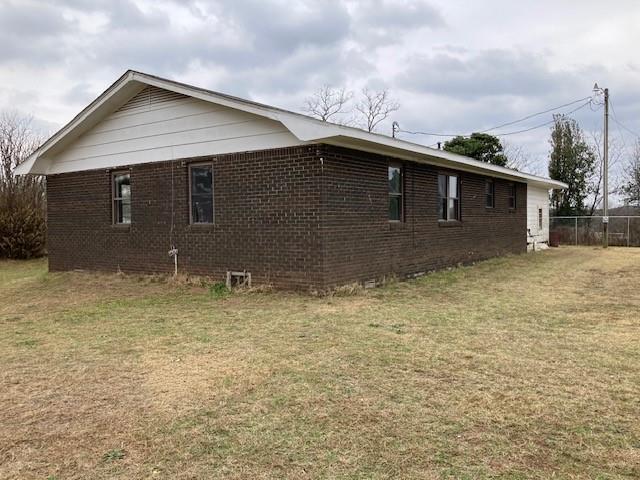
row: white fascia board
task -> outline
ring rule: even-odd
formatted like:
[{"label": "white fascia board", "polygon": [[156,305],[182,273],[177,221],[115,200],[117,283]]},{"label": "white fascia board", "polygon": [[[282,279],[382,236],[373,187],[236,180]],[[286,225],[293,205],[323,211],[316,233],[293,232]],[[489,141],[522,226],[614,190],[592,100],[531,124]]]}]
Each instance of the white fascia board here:
[{"label": "white fascia board", "polygon": [[566,183],[538,176],[491,164],[453,153],[378,134],[367,132],[361,129],[333,124],[295,114],[288,116],[281,114],[279,120],[299,139],[305,141],[320,141],[336,145],[346,146],[344,141],[352,143],[351,147],[376,153],[398,156],[407,160],[433,164],[456,169],[476,172],[482,174],[519,181],[549,189],[564,189],[569,187]]},{"label": "white fascia board", "polygon": [[38,157],[38,152],[32,154],[24,161],[15,168],[14,173],[16,175],[25,175],[31,173],[36,173],[32,172],[32,168]]},{"label": "white fascia board", "polygon": [[[97,123],[105,114],[105,110],[109,112],[119,107],[123,102],[123,98],[128,98],[144,88],[143,84],[136,85],[132,83],[134,72],[128,71],[68,123],[52,136],[27,158],[16,172],[20,175],[29,174],[40,174],[47,175],[48,163],[46,154],[56,148],[60,147],[74,139],[81,133]],[[127,90],[122,90],[126,86],[130,86]]]}]

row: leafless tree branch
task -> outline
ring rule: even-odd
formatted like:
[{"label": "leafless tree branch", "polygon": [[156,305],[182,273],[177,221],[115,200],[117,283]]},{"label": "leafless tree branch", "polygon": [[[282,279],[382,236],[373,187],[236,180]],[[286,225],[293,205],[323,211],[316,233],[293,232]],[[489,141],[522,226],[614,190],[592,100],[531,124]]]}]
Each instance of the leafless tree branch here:
[{"label": "leafless tree branch", "polygon": [[364,127],[368,132],[373,132],[379,123],[383,121],[392,113],[396,111],[400,108],[400,104],[391,98],[387,89],[379,91],[374,91],[364,88],[362,91],[362,99],[356,104],[355,108],[364,118]]},{"label": "leafless tree branch", "polygon": [[324,85],[306,99],[303,109],[306,113],[323,121],[328,121],[332,119],[338,119],[339,116],[350,111],[347,107],[353,96],[353,92],[348,91],[344,88],[333,88],[328,85]]}]

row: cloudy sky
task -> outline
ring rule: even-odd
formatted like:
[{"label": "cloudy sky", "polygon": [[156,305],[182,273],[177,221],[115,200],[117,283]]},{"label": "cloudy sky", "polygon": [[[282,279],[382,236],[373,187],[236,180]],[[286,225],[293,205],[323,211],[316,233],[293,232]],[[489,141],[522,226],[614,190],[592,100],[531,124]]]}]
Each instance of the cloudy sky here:
[{"label": "cloudy sky", "polygon": [[[488,0],[481,2],[454,0],[183,0],[0,0],[0,110],[14,110],[34,116],[34,125],[51,133],[63,125],[129,68],[299,111],[306,97],[324,83],[353,90],[387,88],[402,106],[392,117],[406,130],[440,133],[465,133],[481,130],[589,96],[595,82],[610,88],[616,118],[627,130],[612,121],[612,141],[629,149],[636,137],[629,131],[640,132],[640,28],[640,3],[634,0],[609,2],[584,0],[539,1]],[[521,147],[533,160],[531,171],[545,173],[549,129],[546,127],[502,138],[512,146]],[[574,114],[586,131],[601,129],[602,109],[587,106]],[[551,119],[550,113],[494,132],[505,133],[536,126]],[[444,138],[403,134],[403,138],[429,145]],[[380,126],[383,133],[390,131],[390,124]],[[578,103],[559,112],[582,105]]]}]

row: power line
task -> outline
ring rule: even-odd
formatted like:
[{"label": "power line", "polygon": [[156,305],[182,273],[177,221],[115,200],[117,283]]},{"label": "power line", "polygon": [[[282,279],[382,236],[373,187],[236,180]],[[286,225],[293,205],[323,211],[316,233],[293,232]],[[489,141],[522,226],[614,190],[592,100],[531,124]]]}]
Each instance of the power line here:
[{"label": "power line", "polygon": [[625,137],[620,127],[621,124],[618,122],[617,117],[614,110],[613,105],[613,104],[610,97],[609,100],[609,105],[611,108],[612,113],[611,117],[618,126],[618,127],[617,131],[622,142],[624,149],[625,152],[628,152],[627,141],[626,143]]},{"label": "power line", "polygon": [[614,108],[612,101],[610,99],[610,104],[612,112],[612,117],[613,119],[618,125],[637,137],[640,138],[640,134],[637,133],[625,125],[617,119],[617,115]]},{"label": "power line", "polygon": [[[587,99],[587,101],[571,111],[563,113],[562,115],[568,115],[577,111],[593,103],[591,97],[584,97],[584,98],[556,107],[529,115],[521,119],[510,122],[478,132],[479,133],[484,133],[501,128],[505,126],[516,124],[528,119],[566,107]],[[398,131],[405,133],[416,135],[421,135],[441,137],[455,137],[457,136],[468,137],[472,134],[452,134],[436,133],[415,131],[411,131],[399,129]],[[521,130],[510,132],[493,134],[495,136],[507,136],[526,132],[547,126],[554,122],[554,119],[541,124]]]},{"label": "power line", "polygon": [[482,131],[479,133],[484,133],[501,128],[507,126],[513,125],[521,122],[535,117],[541,115],[570,106],[583,101],[592,99],[589,97],[585,97],[580,99],[570,102],[560,106],[556,107],[540,112],[535,113],[514,121],[508,122]]},{"label": "power line", "polygon": [[[516,131],[504,133],[501,134],[499,133],[493,135],[497,136],[507,136],[526,132],[534,130],[554,123],[555,119],[551,120],[543,123],[536,126]],[[591,105],[591,99],[583,104],[576,108],[568,112],[563,113],[562,116],[569,115],[580,110],[588,105]]]}]

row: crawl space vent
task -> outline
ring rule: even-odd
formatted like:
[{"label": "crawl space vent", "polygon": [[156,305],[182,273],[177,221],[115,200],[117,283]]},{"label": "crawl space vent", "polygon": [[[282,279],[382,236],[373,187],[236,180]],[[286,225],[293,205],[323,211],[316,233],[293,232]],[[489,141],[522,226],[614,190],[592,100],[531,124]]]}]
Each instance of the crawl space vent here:
[{"label": "crawl space vent", "polygon": [[244,271],[227,271],[226,284],[227,288],[231,289],[241,287],[251,287],[251,273]]}]

